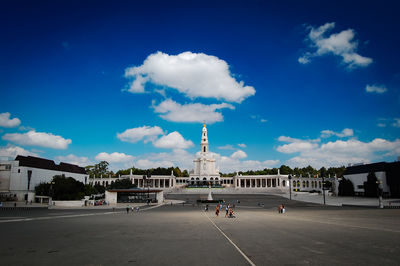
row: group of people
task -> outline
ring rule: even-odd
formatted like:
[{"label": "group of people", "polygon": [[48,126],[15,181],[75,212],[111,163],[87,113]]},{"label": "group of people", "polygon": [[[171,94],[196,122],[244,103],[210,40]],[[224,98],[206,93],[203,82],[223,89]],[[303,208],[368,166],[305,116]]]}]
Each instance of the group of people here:
[{"label": "group of people", "polygon": [[[226,217],[231,218],[235,218],[235,213],[231,205],[229,204],[227,204],[225,208],[226,213],[225,214],[225,219]],[[222,213],[223,205],[221,204],[217,204],[216,208],[216,212],[215,213],[218,218],[221,211]]]},{"label": "group of people", "polygon": [[132,213],[134,211],[138,212],[139,211],[139,207],[138,206],[136,207],[132,207],[134,206],[130,207],[131,206],[127,205],[126,208],[127,215],[131,209]]},{"label": "group of people", "polygon": [[281,213],[279,214],[284,213],[285,213],[286,209],[285,211],[285,207],[282,203],[281,205],[279,205],[278,209],[278,213]]}]

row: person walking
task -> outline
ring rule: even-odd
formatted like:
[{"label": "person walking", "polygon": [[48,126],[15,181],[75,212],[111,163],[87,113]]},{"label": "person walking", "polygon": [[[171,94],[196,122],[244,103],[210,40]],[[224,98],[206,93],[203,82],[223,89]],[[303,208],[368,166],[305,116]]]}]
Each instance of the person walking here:
[{"label": "person walking", "polygon": [[225,206],[227,207],[225,208],[226,210],[225,218],[228,217],[230,206],[229,204]]},{"label": "person walking", "polygon": [[219,215],[220,209],[219,203],[216,207],[216,217],[220,216]]},{"label": "person walking", "polygon": [[130,208],[130,207],[128,204],[126,207],[126,211],[128,215]]}]

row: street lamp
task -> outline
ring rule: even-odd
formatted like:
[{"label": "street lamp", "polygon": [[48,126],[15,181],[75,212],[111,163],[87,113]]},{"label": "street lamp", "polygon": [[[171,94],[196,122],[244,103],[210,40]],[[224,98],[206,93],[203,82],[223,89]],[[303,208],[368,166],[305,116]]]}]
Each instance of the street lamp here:
[{"label": "street lamp", "polygon": [[147,186],[148,190],[147,197],[148,195],[147,200],[147,204],[149,204],[149,182],[151,182],[150,177],[151,179],[151,175],[148,171],[146,175],[143,175],[143,180],[144,186]]},{"label": "street lamp", "polygon": [[325,182],[324,175],[322,175],[322,186],[323,194],[324,206],[326,204],[325,193]]},{"label": "street lamp", "polygon": [[54,193],[53,186],[55,183],[53,180],[51,183],[50,181],[49,195],[51,199],[51,202],[49,198],[49,205],[53,205],[52,204]]},{"label": "street lamp", "polygon": [[290,200],[291,200],[292,196],[291,198],[291,189],[292,191],[291,186],[291,181],[292,177],[289,173],[288,177],[289,183]]},{"label": "street lamp", "polygon": [[379,208],[383,208],[382,196],[383,192],[382,185],[382,181],[378,179],[376,182],[378,187],[377,188],[379,203]]}]

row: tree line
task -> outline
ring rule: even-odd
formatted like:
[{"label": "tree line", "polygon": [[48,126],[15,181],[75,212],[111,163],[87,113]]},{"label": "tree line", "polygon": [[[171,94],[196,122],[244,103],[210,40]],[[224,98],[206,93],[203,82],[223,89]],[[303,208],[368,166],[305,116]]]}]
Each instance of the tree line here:
[{"label": "tree line", "polygon": [[[238,174],[247,175],[274,175],[278,174],[278,169],[281,175],[287,175],[307,177],[309,176],[312,177],[320,176],[318,177],[333,177],[336,175],[338,178],[343,176],[343,174],[346,168],[344,166],[338,167],[331,167],[327,169],[324,166],[319,169],[314,168],[310,165],[302,168],[296,167],[292,169],[292,168],[286,165],[281,165],[279,168],[266,168],[262,170],[239,171]],[[232,177],[236,175],[236,173],[221,173],[221,176],[226,177]]]},{"label": "tree line", "polygon": [[[189,177],[189,173],[186,169],[182,171],[179,167],[172,167],[166,168],[162,167],[146,169],[141,169],[133,167],[126,169],[119,170],[115,173],[109,169],[109,163],[105,161],[101,161],[100,163],[94,165],[86,166],[85,168],[90,177],[96,176],[106,178],[110,176],[113,177],[117,177],[120,175],[129,175],[132,170],[132,175],[171,175],[171,171],[177,177]],[[323,167],[317,169],[309,165],[309,166],[301,168],[298,167],[292,168],[286,165],[282,165],[278,168],[266,168],[262,170],[239,171],[238,173],[244,175],[274,175],[278,174],[278,169],[279,169],[280,174],[285,175],[299,176],[308,177],[308,176],[315,177],[317,176],[322,177],[327,177],[332,176],[342,177],[345,170],[345,166],[337,167],[331,167],[327,168]],[[222,177],[232,177],[236,175],[236,171],[232,173],[220,173]]]}]

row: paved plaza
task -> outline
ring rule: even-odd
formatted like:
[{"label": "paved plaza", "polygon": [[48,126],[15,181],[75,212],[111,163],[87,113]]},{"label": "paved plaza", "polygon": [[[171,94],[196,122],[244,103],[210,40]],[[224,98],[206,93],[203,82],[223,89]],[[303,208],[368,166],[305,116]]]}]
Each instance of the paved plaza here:
[{"label": "paved plaza", "polygon": [[[400,258],[400,210],[327,206],[290,200],[278,196],[254,195],[219,195],[215,196],[235,205],[237,218],[224,218],[224,210],[218,218],[214,214],[215,205],[207,212],[202,211],[204,206],[197,206],[198,195],[168,195],[167,199],[186,200],[186,204],[165,205],[127,214],[123,209],[73,210],[0,210],[0,232],[2,239],[0,246],[1,265],[178,265],[398,265]],[[284,204],[287,210],[285,214],[278,214],[277,209],[278,204]]]}]

